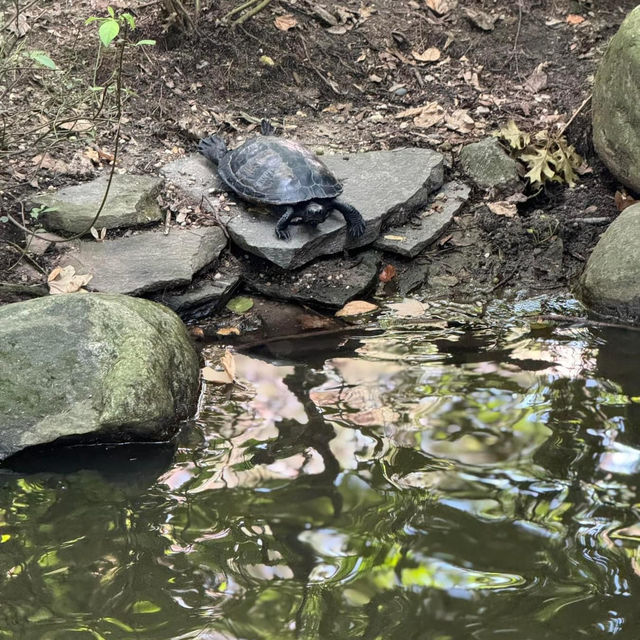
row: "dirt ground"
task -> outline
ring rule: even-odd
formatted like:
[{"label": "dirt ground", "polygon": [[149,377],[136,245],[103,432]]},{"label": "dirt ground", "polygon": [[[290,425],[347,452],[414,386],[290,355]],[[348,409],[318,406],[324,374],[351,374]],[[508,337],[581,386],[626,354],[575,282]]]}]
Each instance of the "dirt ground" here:
[{"label": "dirt ground", "polygon": [[[2,216],[10,215],[36,230],[30,198],[37,191],[85,180],[109,171],[117,122],[114,91],[94,88],[109,86],[117,63],[114,51],[103,51],[98,60],[97,26],[84,23],[89,16],[105,16],[107,5],[136,14],[136,38],[156,39],[155,47],[128,47],[123,64],[124,107],[118,165],[133,172],[156,173],[159,167],[192,150],[203,134],[220,132],[232,143],[252,132],[264,116],[284,124],[286,132],[319,151],[389,149],[410,145],[429,147],[446,153],[450,176],[457,176],[457,158],[461,145],[484,138],[513,118],[522,131],[534,132],[566,123],[590,94],[595,68],[609,39],[636,2],[632,0],[589,1],[571,0],[449,0],[450,10],[441,15],[429,8],[440,3],[430,0],[343,0],[319,5],[305,0],[275,0],[258,15],[235,29],[219,23],[223,15],[240,2],[203,0],[196,33],[186,33],[168,24],[160,2],[85,0],[22,2],[20,51],[45,51],[58,67],[57,71],[21,62],[0,76],[0,282],[42,283],[56,251],[23,257],[24,234]],[[607,223],[618,214],[613,198],[617,185],[596,158],[590,142],[590,115],[588,103],[569,125],[566,134],[590,167],[573,190],[556,184],[518,205],[518,216],[508,218],[487,213],[484,194],[474,193],[472,203],[440,241],[417,259],[429,265],[429,287],[453,293],[495,292],[508,287],[539,291],[570,287]],[[420,126],[398,113],[436,101],[450,117],[431,127]],[[202,215],[193,204],[166,193],[164,201],[180,224],[197,224]],[[15,5],[5,6],[5,35],[15,34]],[[494,21],[491,31],[478,27],[477,9]],[[388,257],[400,274],[417,264]],[[319,6],[334,16],[331,25],[314,9]],[[437,61],[422,61],[435,49],[440,53]]]}]

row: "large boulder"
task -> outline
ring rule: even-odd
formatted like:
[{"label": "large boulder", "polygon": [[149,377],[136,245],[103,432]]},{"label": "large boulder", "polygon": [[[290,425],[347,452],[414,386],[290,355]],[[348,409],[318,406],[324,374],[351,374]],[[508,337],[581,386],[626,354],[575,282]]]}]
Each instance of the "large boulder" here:
[{"label": "large boulder", "polygon": [[115,294],[76,294],[50,296],[0,307],[0,460],[28,446],[48,443],[66,436],[75,442],[130,441],[134,440],[161,441],[173,436],[179,420],[189,417],[194,409],[198,393],[199,362],[184,325],[172,311],[156,303]]},{"label": "large boulder", "polygon": [[640,8],[638,5],[627,17],[611,41],[604,57],[599,66],[594,83],[592,103],[594,145],[603,162],[617,179],[636,192],[640,191],[640,118],[638,108],[640,101]]},{"label": "large boulder", "polygon": [[635,204],[624,210],[603,235],[590,256],[580,283],[580,294],[586,304],[596,312],[636,323],[640,322],[640,204]]}]

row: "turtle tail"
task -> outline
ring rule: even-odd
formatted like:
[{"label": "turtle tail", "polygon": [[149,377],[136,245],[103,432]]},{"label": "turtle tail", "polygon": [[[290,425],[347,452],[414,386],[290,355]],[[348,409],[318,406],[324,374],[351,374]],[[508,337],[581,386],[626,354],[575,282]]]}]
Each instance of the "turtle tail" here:
[{"label": "turtle tail", "polygon": [[216,165],[218,165],[220,161],[227,152],[227,148],[223,139],[218,136],[208,136],[208,137],[201,139],[198,145],[198,151],[209,160]]}]

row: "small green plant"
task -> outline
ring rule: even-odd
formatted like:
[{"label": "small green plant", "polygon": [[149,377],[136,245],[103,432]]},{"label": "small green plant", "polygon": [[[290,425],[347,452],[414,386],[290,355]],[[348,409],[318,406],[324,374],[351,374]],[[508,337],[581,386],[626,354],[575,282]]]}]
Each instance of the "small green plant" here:
[{"label": "small green plant", "polygon": [[539,188],[549,182],[567,183],[570,187],[574,187],[578,179],[576,172],[583,164],[583,159],[561,134],[554,134],[546,130],[539,131],[532,136],[528,133],[521,131],[512,119],[507,125],[494,134],[498,138],[508,144],[511,155],[526,167],[525,177],[534,188]]},{"label": "small green plant", "polygon": [[41,205],[40,207],[34,207],[29,211],[29,215],[33,220],[37,220],[41,214],[58,210],[54,207],[49,207],[45,205]]},{"label": "small green plant", "polygon": [[[98,32],[101,43],[106,48],[118,37],[120,31],[128,27],[132,32],[136,28],[134,16],[126,11],[117,16],[112,6],[107,7],[108,17],[91,16],[86,20],[85,24],[89,24],[95,22],[99,22],[99,27]],[[141,40],[133,44],[134,46],[149,45],[155,45],[155,40]]]}]

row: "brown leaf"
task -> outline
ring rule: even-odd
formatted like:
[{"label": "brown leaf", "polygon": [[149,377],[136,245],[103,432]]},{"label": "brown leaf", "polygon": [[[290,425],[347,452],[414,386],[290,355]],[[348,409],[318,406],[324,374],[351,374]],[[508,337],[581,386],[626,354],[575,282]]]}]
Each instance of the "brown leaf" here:
[{"label": "brown leaf", "polygon": [[208,366],[201,369],[202,379],[213,384],[221,384],[219,385],[232,384],[233,382],[233,378],[232,380],[226,371],[218,371]]},{"label": "brown leaf", "polygon": [[222,327],[216,331],[217,334],[223,336],[236,335],[240,335],[240,329],[237,327]]},{"label": "brown leaf", "polygon": [[448,129],[462,133],[470,133],[475,127],[475,122],[469,115],[467,110],[463,109],[456,109],[453,113],[445,115],[445,124]]},{"label": "brown leaf", "polygon": [[439,123],[444,119],[445,115],[444,109],[436,102],[432,102],[420,107],[406,110],[396,115],[396,118],[409,117],[415,116],[413,121],[415,126],[422,128],[428,128]]},{"label": "brown leaf", "polygon": [[412,50],[412,56],[417,60],[421,62],[435,62],[439,60],[441,56],[441,52],[438,48],[434,47],[429,47],[424,52],[420,53]]},{"label": "brown leaf", "polygon": [[545,63],[541,63],[525,82],[525,88],[533,93],[537,93],[547,87],[548,77],[544,71]]},{"label": "brown leaf", "polygon": [[192,326],[190,327],[189,328],[189,334],[196,340],[202,341],[205,339],[205,335],[203,329],[200,327]]},{"label": "brown leaf", "polygon": [[615,205],[619,211],[622,211],[628,207],[638,202],[639,201],[630,196],[624,191],[616,191],[614,198]]},{"label": "brown leaf", "polygon": [[426,0],[426,5],[435,13],[439,15],[443,15],[449,12],[454,9],[458,5],[457,0]]},{"label": "brown leaf", "polygon": [[54,268],[47,278],[49,287],[50,294],[57,294],[72,293],[81,290],[92,278],[93,274],[77,275],[73,266],[69,265],[64,267],[58,267]]},{"label": "brown leaf", "polygon": [[487,205],[491,212],[497,215],[507,217],[514,217],[517,213],[517,206],[513,203],[505,201],[498,201],[496,202],[488,203]]},{"label": "brown leaf", "polygon": [[69,131],[78,132],[83,132],[91,130],[93,128],[93,124],[91,121],[84,119],[73,120],[75,121],[64,122],[59,125],[59,128]]},{"label": "brown leaf", "polygon": [[354,316],[369,313],[379,308],[377,305],[365,301],[355,300],[347,303],[343,308],[336,312],[335,317]]},{"label": "brown leaf", "polygon": [[395,277],[397,272],[394,266],[388,263],[382,270],[379,275],[379,280],[384,283],[391,281]]},{"label": "brown leaf", "polygon": [[482,30],[487,31],[492,31],[495,27],[495,23],[498,18],[480,10],[467,7],[464,10],[466,17],[476,26]]},{"label": "brown leaf", "polygon": [[568,16],[567,14],[566,22],[571,25],[577,25],[582,23],[586,20],[585,19],[584,17],[576,14],[569,14]]},{"label": "brown leaf", "polygon": [[277,16],[274,21],[276,28],[282,31],[288,31],[293,28],[297,26],[298,23],[295,17],[291,14],[286,14],[281,16]]}]

